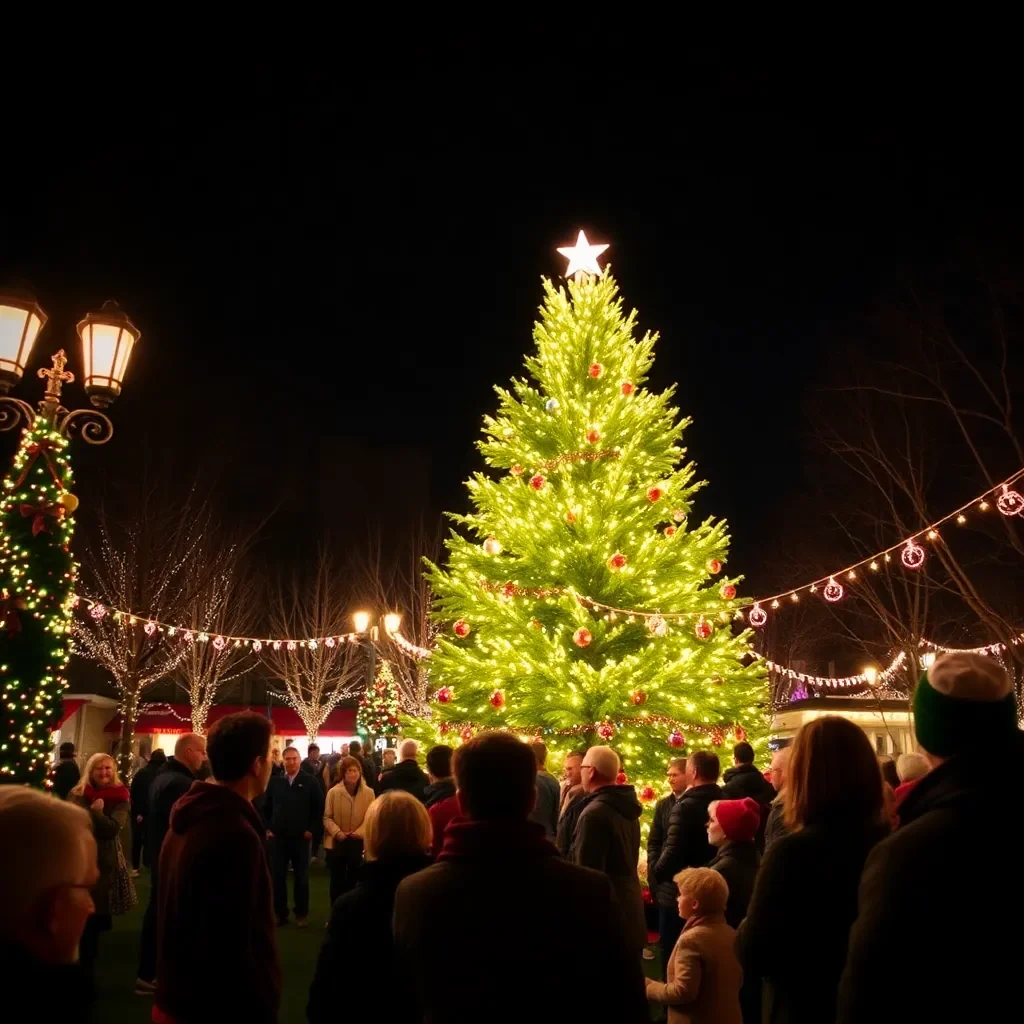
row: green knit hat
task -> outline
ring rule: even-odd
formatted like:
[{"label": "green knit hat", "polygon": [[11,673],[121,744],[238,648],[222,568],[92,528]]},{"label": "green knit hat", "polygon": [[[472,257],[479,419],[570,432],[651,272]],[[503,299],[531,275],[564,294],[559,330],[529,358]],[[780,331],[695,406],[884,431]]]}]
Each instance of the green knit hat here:
[{"label": "green knit hat", "polygon": [[939,757],[949,757],[965,749],[1009,737],[1017,733],[1017,710],[1012,684],[1005,670],[994,658],[972,653],[953,653],[938,658],[918,684],[914,698],[915,732],[924,751]]}]

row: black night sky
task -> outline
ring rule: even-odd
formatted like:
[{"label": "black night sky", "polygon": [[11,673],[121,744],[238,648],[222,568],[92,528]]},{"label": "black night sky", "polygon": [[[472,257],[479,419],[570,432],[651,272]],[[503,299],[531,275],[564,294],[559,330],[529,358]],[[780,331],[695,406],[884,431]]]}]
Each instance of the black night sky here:
[{"label": "black night sky", "polygon": [[[698,510],[728,517],[734,540],[732,567],[759,589],[787,585],[793,569],[780,552],[815,509],[820,486],[807,402],[830,378],[833,357],[856,337],[858,320],[915,272],[930,272],[967,253],[1019,248],[1021,219],[1013,94],[977,51],[908,56],[899,46],[808,52],[633,40],[593,32],[569,45],[538,29],[511,41],[468,32],[389,44],[374,61],[348,40],[336,62],[268,58],[261,52],[134,61],[131,74],[62,72],[25,98],[20,115],[33,143],[4,155],[0,232],[0,279],[29,281],[51,320],[37,355],[65,344],[79,369],[74,324],[83,312],[115,297],[144,331],[114,416],[118,435],[106,450],[83,453],[76,463],[83,502],[94,502],[149,464],[217,471],[228,517],[277,511],[266,530],[285,567],[320,528],[358,545],[370,515],[386,533],[467,503],[461,483],[481,463],[474,447],[482,414],[495,408],[491,387],[520,372],[541,290],[538,277],[563,271],[554,249],[573,240],[578,227],[605,242],[627,304],[638,307],[641,326],[662,332],[652,385],[678,384],[679,408],[694,419],[687,444],[709,484]],[[401,470],[412,462],[429,465],[429,494],[403,485]],[[938,509],[972,494],[974,482],[952,481],[935,499]],[[11,87],[20,70],[8,64],[1,73]]]}]

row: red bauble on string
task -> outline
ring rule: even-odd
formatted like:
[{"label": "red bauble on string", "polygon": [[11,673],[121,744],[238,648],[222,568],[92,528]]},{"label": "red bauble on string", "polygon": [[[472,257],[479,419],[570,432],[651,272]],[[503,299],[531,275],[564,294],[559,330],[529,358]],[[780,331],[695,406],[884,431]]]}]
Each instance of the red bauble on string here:
[{"label": "red bauble on string", "polygon": [[628,397],[635,391],[635,385],[628,381],[621,382],[620,388],[621,394]]},{"label": "red bauble on string", "polygon": [[902,562],[907,568],[914,569],[920,568],[925,559],[925,551],[923,547],[917,544],[912,540],[908,540],[902,551],[901,558]]},{"label": "red bauble on string", "polygon": [[597,428],[591,428],[586,431],[585,437],[588,444],[595,444],[599,442],[601,438],[601,434]]},{"label": "red bauble on string", "polygon": [[445,704],[449,703],[454,698],[454,692],[449,686],[443,686],[435,693],[435,699],[439,702]]},{"label": "red bauble on string", "polygon": [[542,474],[537,474],[530,478],[529,486],[536,491],[543,489],[546,483],[546,479]]},{"label": "red bauble on string", "polygon": [[608,566],[613,571],[619,571],[627,565],[627,559],[624,554],[617,552],[608,559]]},{"label": "red bauble on string", "polygon": [[748,615],[749,624],[756,628],[760,628],[764,626],[767,620],[767,613],[761,608],[759,604],[755,603]]},{"label": "red bauble on string", "polygon": [[656,798],[656,792],[652,786],[648,785],[642,788],[639,795],[641,800],[647,802],[648,802]]},{"label": "red bauble on string", "polygon": [[603,366],[599,363],[595,362],[589,366],[588,373],[591,378],[596,379],[600,377],[603,372]]},{"label": "red bauble on string", "polygon": [[747,738],[747,734],[745,730],[742,726],[737,726],[734,734],[737,742],[744,742]]},{"label": "red bauble on string", "polygon": [[646,693],[641,690],[636,690],[631,693],[631,700],[634,705],[641,705],[646,702],[647,697]]},{"label": "red bauble on string", "polygon": [[609,722],[602,722],[597,728],[597,733],[600,738],[607,741],[613,737],[615,733],[615,727]]},{"label": "red bauble on string", "polygon": [[996,502],[999,510],[1003,515],[1008,516],[1019,515],[1024,513],[1024,498],[1018,491],[1010,489],[1008,485],[1002,485],[1001,493],[998,497]]},{"label": "red bauble on string", "polygon": [[628,780],[628,776],[625,772],[620,770],[617,774],[616,779],[616,785],[626,785]]},{"label": "red bauble on string", "polygon": [[653,486],[647,489],[646,496],[650,502],[654,503],[661,499],[663,495],[663,491],[659,487]]},{"label": "red bauble on string", "polygon": [[671,538],[677,532],[677,528],[673,525],[669,525],[664,528],[664,534],[667,538]]},{"label": "red bauble on string", "polygon": [[708,571],[712,574],[717,574],[722,571],[723,563],[718,559],[713,558],[708,561],[707,566]]},{"label": "red bauble on string", "polygon": [[462,730],[460,734],[461,738],[465,743],[471,740],[473,736],[473,729],[469,726],[465,726]]},{"label": "red bauble on string", "polygon": [[685,736],[677,728],[670,733],[668,738],[668,742],[671,747],[678,749],[685,746]]},{"label": "red bauble on string", "polygon": [[505,696],[501,690],[495,690],[490,696],[489,701],[492,706],[499,709],[505,705]]},{"label": "red bauble on string", "polygon": [[720,594],[723,599],[727,600],[731,600],[735,598],[737,593],[735,585],[729,584],[724,584],[720,589]]},{"label": "red bauble on string", "polygon": [[724,732],[719,728],[715,728],[712,732],[711,739],[712,745],[718,747],[723,745],[724,741]]},{"label": "red bauble on string", "polygon": [[471,626],[467,621],[460,619],[453,624],[453,631],[458,638],[465,638],[471,631]]},{"label": "red bauble on string", "polygon": [[592,641],[592,635],[590,631],[584,627],[581,627],[573,633],[573,642],[579,647],[584,648],[589,646]]},{"label": "red bauble on string", "polygon": [[695,634],[699,640],[707,640],[712,636],[714,629],[713,625],[702,616],[695,625]]},{"label": "red bauble on string", "polygon": [[835,603],[842,599],[845,592],[843,586],[834,579],[831,576],[823,589],[822,593],[826,601],[830,603]]},{"label": "red bauble on string", "polygon": [[524,466],[517,464],[515,464],[510,467],[510,472],[514,477],[518,477],[522,475],[524,471]]}]

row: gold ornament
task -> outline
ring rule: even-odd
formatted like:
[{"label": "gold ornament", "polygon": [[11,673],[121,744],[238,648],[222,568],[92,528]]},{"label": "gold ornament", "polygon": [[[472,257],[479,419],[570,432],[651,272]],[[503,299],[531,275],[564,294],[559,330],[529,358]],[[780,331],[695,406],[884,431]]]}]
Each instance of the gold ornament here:
[{"label": "gold ornament", "polygon": [[58,499],[57,504],[63,507],[67,514],[73,514],[79,506],[79,499],[73,494],[69,492],[63,492]]}]

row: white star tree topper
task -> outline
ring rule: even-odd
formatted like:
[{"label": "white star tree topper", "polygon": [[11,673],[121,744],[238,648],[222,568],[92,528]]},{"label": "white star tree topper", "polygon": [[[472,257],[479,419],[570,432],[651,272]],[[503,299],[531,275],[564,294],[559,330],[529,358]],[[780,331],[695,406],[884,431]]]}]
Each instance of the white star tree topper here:
[{"label": "white star tree topper", "polygon": [[607,250],[609,244],[593,245],[588,242],[584,231],[580,230],[577,241],[575,246],[558,247],[557,252],[569,259],[569,265],[565,275],[568,278],[580,271],[600,276],[602,272],[596,258]]}]

